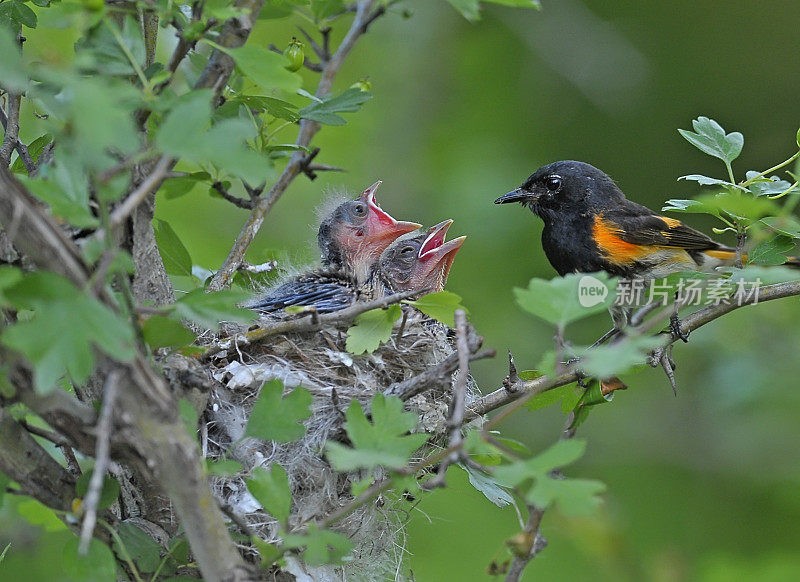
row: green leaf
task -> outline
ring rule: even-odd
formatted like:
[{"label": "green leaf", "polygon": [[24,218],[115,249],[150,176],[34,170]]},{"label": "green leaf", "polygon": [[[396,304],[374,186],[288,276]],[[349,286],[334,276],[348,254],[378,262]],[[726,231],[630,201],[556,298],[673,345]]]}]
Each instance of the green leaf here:
[{"label": "green leaf", "polygon": [[539,0],[484,0],[482,1],[506,6],[520,8],[531,8],[541,10],[541,4]]},{"label": "green leaf", "polygon": [[775,266],[784,264],[787,260],[787,253],[793,249],[795,245],[793,238],[788,236],[778,235],[759,244],[749,252],[747,260],[748,264],[757,265],[770,265]]},{"label": "green leaf", "polygon": [[192,273],[192,260],[188,251],[170,225],[166,221],[159,219],[155,219],[155,238],[167,273],[174,275],[191,277]]},{"label": "green leaf", "polygon": [[345,9],[343,0],[311,0],[311,8],[314,19],[318,21],[343,13]]},{"label": "green leaf", "polygon": [[537,479],[535,486],[530,489],[526,495],[528,500],[538,507],[547,507],[553,503],[557,503],[560,510],[565,516],[586,516],[594,512],[601,502],[599,495],[605,490],[605,484],[595,480],[573,479],[557,479],[547,476],[543,476]]},{"label": "green leaf", "polygon": [[77,62],[80,69],[90,72],[114,76],[131,76],[137,74],[129,55],[138,66],[140,70],[144,69],[145,57],[145,47],[141,27],[133,17],[123,15],[122,29],[116,29],[117,25],[111,19],[103,19],[93,28],[75,45]]},{"label": "green leaf", "polygon": [[250,492],[266,511],[281,522],[285,524],[290,514],[292,499],[287,473],[279,464],[273,463],[268,470],[262,467],[256,467],[253,471],[252,476],[246,480],[247,487]]},{"label": "green leaf", "polygon": [[322,102],[316,102],[301,109],[299,112],[300,117],[325,124],[337,126],[346,124],[346,120],[342,117],[335,114],[341,112],[353,112],[358,111],[365,102],[371,99],[372,95],[358,88],[350,88],[336,96],[330,96],[323,98]]},{"label": "green leaf", "polygon": [[76,227],[88,228],[97,226],[98,220],[91,212],[89,208],[89,193],[88,182],[79,164],[72,167],[68,166],[65,161],[57,158],[48,169],[49,178],[45,179],[33,179],[25,175],[19,176],[20,181],[34,194],[40,199],[49,205],[52,212]]},{"label": "green leaf", "polygon": [[458,466],[467,473],[470,484],[479,491],[490,501],[499,507],[503,507],[514,503],[513,496],[496,481],[493,476],[481,472],[468,466],[459,463]]},{"label": "green leaf", "polygon": [[208,474],[213,475],[229,477],[234,476],[242,470],[242,464],[234,460],[222,460],[212,461],[206,458],[206,470]]},{"label": "green leaf", "polygon": [[[159,566],[161,562],[160,547],[157,542],[141,529],[135,525],[129,522],[121,522],[118,527],[117,532],[124,548],[131,557],[136,565],[139,571],[147,573],[154,572]],[[124,555],[124,552],[119,542],[114,542],[114,548],[118,555]]]},{"label": "green leaf", "polygon": [[381,394],[376,394],[371,401],[372,424],[367,418],[358,400],[352,400],[346,414],[345,428],[354,448],[350,448],[334,442],[329,442],[327,448],[328,458],[338,470],[347,471],[362,467],[369,467],[383,466],[393,468],[400,468],[406,464],[410,455],[427,440],[427,436],[423,434],[404,435],[417,424],[417,415],[411,412],[403,412],[403,402],[397,397],[386,398]]},{"label": "green leaf", "polygon": [[211,107],[210,102],[212,94],[210,89],[192,92],[181,98],[166,116],[158,132],[156,140],[157,146],[166,153],[198,164],[211,163],[228,173],[241,178],[252,184],[260,184],[274,175],[274,171],[268,159],[249,148],[244,140],[256,137],[256,131],[251,122],[241,119],[225,119],[208,128],[211,118]]},{"label": "green leaf", "polygon": [[679,177],[679,180],[695,181],[702,185],[716,185],[723,186],[727,188],[736,188],[745,190],[743,187],[724,180],[713,178],[697,174],[692,174]]},{"label": "green leaf", "polygon": [[302,79],[298,74],[290,72],[284,67],[286,63],[282,54],[278,54],[263,47],[249,43],[244,46],[233,49],[220,48],[234,59],[239,70],[258,86],[267,91],[278,88],[289,93],[293,93],[302,86]]},{"label": "green leaf", "polygon": [[29,28],[36,28],[37,24],[37,17],[35,12],[29,7],[19,0],[7,0],[0,4],[0,25],[5,24],[11,24],[13,28],[23,25]]},{"label": "green leaf", "polygon": [[87,555],[78,555],[79,540],[77,536],[71,536],[64,545],[62,554],[59,561],[61,568],[56,577],[60,579],[75,580],[116,580],[116,569],[114,556],[110,548],[100,541],[94,538],[90,540],[89,549]]},{"label": "green leaf", "polygon": [[[788,181],[782,180],[776,176],[769,177],[771,178],[763,177],[755,179],[749,188],[752,193],[757,196],[772,196],[785,193],[792,186]],[[746,174],[746,179],[749,180],[756,178],[760,173],[753,171],[748,171]]]},{"label": "green leaf", "polygon": [[6,346],[22,353],[34,366],[35,386],[39,392],[48,392],[54,388],[58,379],[68,372],[75,383],[83,383],[93,370],[95,361],[95,349],[103,352],[116,361],[128,361],[134,357],[134,335],[129,323],[96,300],[84,294],[65,279],[53,273],[41,271],[25,276],[20,282],[6,289],[5,294],[19,308],[35,310],[31,320],[21,321],[5,330],[0,340]]},{"label": "green leaf", "polygon": [[178,402],[178,411],[179,417],[187,433],[192,439],[196,439],[198,428],[199,413],[198,411],[187,398],[183,397]]},{"label": "green leaf", "polygon": [[561,401],[563,397],[569,399],[574,395],[575,390],[572,385],[567,385],[545,391],[538,394],[533,397],[528,401],[527,406],[530,410],[539,410]]},{"label": "green leaf", "polygon": [[665,205],[662,207],[662,211],[668,211],[692,213],[703,213],[716,215],[715,211],[698,200],[684,199],[671,199],[666,201]]},{"label": "green leaf", "polygon": [[208,294],[202,289],[195,289],[182,297],[169,307],[173,310],[171,316],[177,318],[186,318],[209,329],[218,329],[220,321],[228,321],[242,323],[249,323],[258,317],[256,313],[251,310],[238,307],[238,303],[248,298],[251,294],[242,290],[225,290]]},{"label": "green leaf", "polygon": [[162,315],[155,315],[146,320],[142,328],[143,336],[146,342],[152,349],[165,348],[178,348],[191,344],[195,339],[195,334],[183,326],[180,322]]},{"label": "green leaf", "polygon": [[701,116],[692,122],[695,132],[679,129],[679,133],[688,141],[705,153],[729,163],[738,157],[741,152],[744,141],[743,134],[736,132],[726,134],[723,128],[715,121]]},{"label": "green leaf", "polygon": [[800,221],[792,215],[784,215],[782,216],[769,216],[764,218],[760,221],[774,231],[783,235],[794,238],[800,238]]},{"label": "green leaf", "polygon": [[271,565],[281,557],[282,553],[275,544],[266,542],[257,536],[252,536],[251,541],[258,551],[261,561],[262,568]]},{"label": "green leaf", "polygon": [[0,4],[0,53],[3,57],[0,61],[0,77],[4,89],[9,90],[13,90],[21,92],[25,90],[28,82],[28,77],[23,65],[20,47],[15,38],[16,35],[12,34],[8,27],[2,26],[4,18],[1,11],[6,11],[10,10],[14,2],[5,1],[7,2]]},{"label": "green leaf", "polygon": [[289,102],[272,97],[245,95],[238,95],[233,101],[239,102],[252,109],[259,112],[264,111],[277,118],[294,123],[300,119],[296,106]]},{"label": "green leaf", "polygon": [[357,355],[367,352],[371,353],[383,342],[387,341],[391,336],[393,326],[402,313],[401,306],[394,304],[385,309],[374,309],[361,314],[354,321],[354,325],[349,328],[346,343],[346,349],[350,352]]},{"label": "green leaf", "polygon": [[549,280],[535,278],[531,280],[527,289],[517,288],[513,289],[517,302],[522,309],[554,325],[562,326],[605,310],[613,302],[615,295],[613,291],[615,282],[605,273],[595,273],[591,275],[581,274],[571,274]]},{"label": "green leaf", "polygon": [[264,440],[275,440],[281,442],[289,442],[299,439],[305,434],[306,430],[301,421],[309,417],[311,413],[310,408],[313,396],[305,389],[299,386],[283,398],[283,386],[280,380],[275,379],[264,384],[259,395],[247,424],[246,435],[255,437]]},{"label": "green leaf", "polygon": [[283,545],[287,548],[306,548],[303,554],[303,561],[312,566],[340,562],[352,550],[352,545],[348,538],[338,533],[324,529],[320,529],[313,521],[309,526],[307,533],[302,535],[296,534],[285,534]]},{"label": "green leaf", "polygon": [[738,192],[725,192],[717,194],[705,194],[697,197],[697,201],[719,216],[723,213],[737,220],[743,221],[748,224],[765,216],[776,214],[781,210],[776,202],[766,197],[756,197],[746,194]]},{"label": "green leaf", "polygon": [[474,22],[480,20],[480,7],[479,0],[447,0],[461,15],[469,21]]},{"label": "green leaf", "polygon": [[579,354],[580,360],[578,366],[584,374],[603,379],[629,370],[634,366],[644,364],[648,353],[663,344],[663,340],[657,337],[639,336],[627,336],[625,340],[609,345],[602,345],[587,350],[580,355],[580,348],[574,348],[574,356]]},{"label": "green leaf", "polygon": [[413,306],[429,316],[441,322],[450,327],[454,327],[454,312],[458,309],[466,310],[461,303],[461,297],[454,293],[447,291],[441,291],[434,293],[430,293],[414,301],[405,301],[403,302]]},{"label": "green leaf", "polygon": [[[27,146],[30,155],[34,162],[37,162],[39,157],[45,148],[53,139],[51,135],[45,134],[36,139]],[[11,171],[15,173],[22,173],[27,174],[27,171],[21,158],[17,157],[11,167]]]},{"label": "green leaf", "polygon": [[[101,491],[98,503],[97,508],[102,510],[112,505],[118,499],[120,492],[120,485],[112,476],[105,475],[102,482]],[[76,483],[76,494],[78,497],[85,498],[93,471],[85,471],[81,476]]]},{"label": "green leaf", "polygon": [[178,198],[190,192],[194,186],[200,183],[211,181],[211,176],[206,172],[193,172],[185,176],[181,176],[165,180],[159,190],[159,194],[170,200]]}]

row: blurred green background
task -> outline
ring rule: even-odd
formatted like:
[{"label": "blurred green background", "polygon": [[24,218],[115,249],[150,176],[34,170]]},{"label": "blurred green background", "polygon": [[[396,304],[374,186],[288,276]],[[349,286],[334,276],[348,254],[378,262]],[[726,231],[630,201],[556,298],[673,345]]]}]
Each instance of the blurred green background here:
[{"label": "blurred green background", "polygon": [[[347,168],[346,174],[323,174],[315,181],[297,179],[267,218],[248,258],[256,262],[276,252],[301,265],[315,260],[315,209],[330,188],[357,191],[382,178],[379,201],[393,216],[432,224],[450,216],[456,220],[450,234],[469,236],[453,268],[448,288],[463,297],[475,325],[502,357],[476,364],[473,372],[485,393],[497,388],[507,371],[503,353],[511,348],[521,369],[533,367],[552,344],[553,331],[515,306],[510,288],[525,285],[530,277],[555,276],[540,248],[541,222],[520,207],[494,206],[492,200],[520,184],[535,168],[558,159],[581,159],[599,167],[615,178],[630,198],[657,209],[665,199],[692,197],[698,188],[675,178],[692,172],[725,177],[722,164],[698,152],[676,133],[701,114],[745,135],[744,153],[733,165],[738,175],[775,164],[792,154],[800,116],[800,17],[796,0],[667,2],[650,0],[543,0],[542,12],[487,6],[479,23],[468,23],[444,1],[408,0],[413,16],[404,20],[398,10],[376,22],[343,67],[335,85],[339,90],[368,75],[375,97],[343,127],[324,127],[314,143],[323,149],[316,161]],[[798,350],[800,304],[794,299],[739,311],[693,334],[689,344],[676,346],[678,398],[660,370],[646,370],[624,377],[631,388],[594,412],[578,434],[589,441],[587,454],[566,474],[600,479],[608,485],[604,506],[593,518],[567,518],[552,509],[541,526],[550,546],[528,567],[524,580],[672,581],[800,581],[800,507]],[[508,558],[503,542],[520,529],[513,508],[496,509],[470,487],[460,469],[452,469],[448,489],[431,494],[410,514],[406,562],[418,582],[492,579],[484,572],[491,561]],[[173,225],[198,264],[213,270],[222,262],[247,214],[198,188],[181,199],[158,199],[157,216]],[[537,412],[517,411],[502,430],[537,451],[556,441],[564,421],[556,407]],[[284,46],[296,32],[296,21],[260,21],[253,42]],[[595,338],[610,325],[604,313],[567,331],[568,339],[580,344]],[[711,223],[689,216],[688,222],[710,233]],[[306,90],[316,87],[315,74],[306,72]],[[295,128],[287,128],[281,141],[294,141]]]}]

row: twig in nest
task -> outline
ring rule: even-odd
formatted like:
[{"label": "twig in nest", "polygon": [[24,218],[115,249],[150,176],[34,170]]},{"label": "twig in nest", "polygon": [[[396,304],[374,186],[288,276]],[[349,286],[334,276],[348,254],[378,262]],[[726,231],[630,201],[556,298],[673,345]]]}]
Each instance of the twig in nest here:
[{"label": "twig in nest", "polygon": [[429,480],[424,485],[426,489],[432,489],[438,487],[444,487],[446,483],[446,473],[449,466],[458,462],[463,455],[462,446],[463,437],[462,432],[463,419],[465,408],[465,399],[469,370],[469,364],[471,352],[469,348],[466,315],[463,309],[459,309],[454,312],[457,340],[458,372],[454,383],[452,400],[446,426],[450,429],[449,447],[452,451],[447,457],[440,462],[436,476]]},{"label": "twig in nest", "polygon": [[84,511],[84,518],[81,529],[79,553],[86,556],[97,519],[97,507],[107,466],[109,461],[110,445],[110,437],[114,405],[120,380],[120,372],[115,369],[109,375],[104,387],[104,396],[97,426],[97,439],[95,455],[95,464],[83,505]]}]

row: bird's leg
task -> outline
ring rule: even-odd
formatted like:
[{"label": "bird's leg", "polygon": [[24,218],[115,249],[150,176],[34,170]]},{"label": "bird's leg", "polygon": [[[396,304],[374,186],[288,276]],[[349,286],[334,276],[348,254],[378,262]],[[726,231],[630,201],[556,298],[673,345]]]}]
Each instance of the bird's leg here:
[{"label": "bird's leg", "polygon": [[670,331],[672,335],[675,339],[681,339],[683,342],[688,343],[688,333],[682,332],[680,320],[677,311],[671,315],[670,320]]}]

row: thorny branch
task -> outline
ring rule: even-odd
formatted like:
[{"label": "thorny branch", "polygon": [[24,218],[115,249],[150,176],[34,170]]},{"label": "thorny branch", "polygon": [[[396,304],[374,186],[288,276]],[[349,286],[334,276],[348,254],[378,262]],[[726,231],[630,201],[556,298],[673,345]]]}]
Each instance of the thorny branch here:
[{"label": "thorny branch", "polygon": [[[289,185],[303,170],[303,165],[306,155],[303,150],[307,148],[320,127],[319,123],[304,119],[300,123],[300,128],[295,144],[301,148],[294,152],[278,178],[266,195],[259,200],[252,210],[248,220],[242,228],[226,260],[214,276],[208,286],[210,291],[217,291],[228,285],[270,210],[285,191]],[[378,16],[374,13],[383,9],[379,8],[373,13],[374,0],[360,0],[357,5],[356,15],[347,33],[339,46],[330,59],[324,62],[320,80],[315,95],[321,99],[330,92],[334,79],[342,64],[360,36],[366,32],[369,24]]]}]

